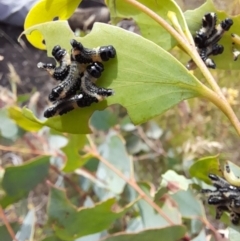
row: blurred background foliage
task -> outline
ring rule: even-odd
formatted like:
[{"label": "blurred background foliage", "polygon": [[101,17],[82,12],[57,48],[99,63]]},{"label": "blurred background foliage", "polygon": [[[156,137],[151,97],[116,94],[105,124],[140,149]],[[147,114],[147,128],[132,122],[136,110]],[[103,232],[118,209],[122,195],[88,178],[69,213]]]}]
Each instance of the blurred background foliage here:
[{"label": "blurred background foliage", "polygon": [[[159,240],[159,235],[166,240],[200,240],[207,240],[214,232],[209,232],[209,223],[213,224],[212,230],[223,230],[230,224],[226,213],[220,222],[213,219],[214,210],[208,207],[204,211],[202,199],[198,192],[199,188],[187,188],[200,182],[190,178],[189,169],[194,162],[202,157],[219,155],[220,160],[229,160],[239,165],[239,151],[240,139],[228,120],[215,106],[206,100],[197,98],[184,101],[165,113],[141,125],[134,126],[123,107],[114,104],[102,111],[95,111],[89,123],[93,133],[87,136],[61,133],[45,127],[37,131],[38,126],[30,126],[28,131],[21,127],[21,121],[15,118],[19,110],[16,106],[22,107],[26,104],[40,119],[47,104],[46,90],[50,89],[55,83],[46,75],[33,70],[37,78],[41,77],[45,81],[26,82],[17,64],[13,61],[7,61],[8,71],[1,73],[0,98],[0,174],[1,186],[0,191],[1,217],[0,236],[2,241],[12,240],[4,223],[10,223],[18,241],[25,240],[59,241],[64,240],[86,241],[109,240],[132,240],[129,232],[135,232],[135,240]],[[239,117],[239,70],[211,70],[212,73],[235,112]],[[147,196],[151,197],[173,222],[169,229],[165,228],[168,222],[156,212],[150,204],[138,198],[139,193],[100,160],[100,156],[120,171],[127,178],[133,179]],[[220,0],[216,5],[230,14],[239,14],[236,0],[226,5]],[[182,1],[177,1],[183,11],[200,6],[203,1]],[[170,52],[184,64],[189,58],[176,47]],[[34,67],[43,56],[40,52],[32,52]],[[122,22],[120,26],[137,32],[137,25]],[[89,32],[87,22],[83,28],[73,29],[83,34]],[[0,64],[8,59],[7,52],[3,52]],[[31,46],[23,46],[24,51],[27,55]],[[196,70],[195,75],[204,82],[200,73]],[[237,234],[233,228],[230,232],[230,238]],[[70,18],[70,25],[77,22]],[[20,47],[14,42],[14,46]],[[217,156],[213,161],[217,162]]]}]

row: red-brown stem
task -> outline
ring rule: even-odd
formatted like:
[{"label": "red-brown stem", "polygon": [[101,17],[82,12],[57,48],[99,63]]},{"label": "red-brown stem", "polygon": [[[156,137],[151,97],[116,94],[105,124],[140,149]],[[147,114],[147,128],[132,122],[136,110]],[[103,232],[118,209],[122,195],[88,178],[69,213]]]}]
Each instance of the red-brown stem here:
[{"label": "red-brown stem", "polygon": [[[158,212],[169,224],[174,225],[174,223],[162,210],[149,196],[145,194],[145,193],[138,185],[134,179],[129,179],[120,171],[110,163],[103,157],[99,154],[93,142],[89,142],[91,143],[91,150],[89,147],[89,152],[110,169],[114,172],[127,183],[140,195],[143,200],[144,200]],[[87,147],[84,148],[87,150]]]},{"label": "red-brown stem", "polygon": [[0,217],[3,221],[7,229],[10,236],[11,236],[12,240],[17,241],[18,241],[15,236],[15,234],[13,230],[6,217],[1,205],[0,206]]}]

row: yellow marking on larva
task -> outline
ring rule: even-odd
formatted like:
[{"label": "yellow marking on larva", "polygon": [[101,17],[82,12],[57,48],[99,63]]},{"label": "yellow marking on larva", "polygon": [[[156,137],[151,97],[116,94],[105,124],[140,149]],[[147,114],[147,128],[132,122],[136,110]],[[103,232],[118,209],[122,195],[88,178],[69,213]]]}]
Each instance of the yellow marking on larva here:
[{"label": "yellow marking on larva", "polygon": [[89,64],[83,64],[77,63],[78,68],[77,66],[79,73],[80,74],[82,74],[86,69],[88,65]]},{"label": "yellow marking on larva", "polygon": [[57,104],[56,104],[52,106],[47,110],[49,110],[50,109],[55,111],[54,115],[50,117],[53,117],[59,115],[59,110],[57,108]]},{"label": "yellow marking on larva", "polygon": [[67,66],[71,64],[71,59],[69,54],[67,52],[63,57],[61,61],[63,61],[61,62],[65,64],[63,65],[67,65]]},{"label": "yellow marking on larva", "polygon": [[54,69],[52,69],[46,68],[46,70],[49,74],[52,78],[53,77],[54,71]]},{"label": "yellow marking on larva", "polygon": [[225,165],[224,163],[224,168],[223,173],[224,177],[229,184],[231,185],[240,187],[240,178],[235,176],[235,174],[231,171],[228,161],[226,161]]},{"label": "yellow marking on larva", "polygon": [[104,98],[104,96],[99,95],[96,93],[94,93],[88,90],[86,86],[86,81],[91,81],[91,82],[95,81],[95,78],[94,78],[87,73],[86,72],[82,79],[81,84],[82,90],[83,88],[84,93],[88,94],[90,96],[94,97],[98,99],[98,101],[102,101]]},{"label": "yellow marking on larva", "polygon": [[102,62],[102,60],[99,54],[99,51],[100,47],[99,47],[92,49],[92,56],[91,57],[93,62]]},{"label": "yellow marking on larva", "polygon": [[79,108],[79,107],[75,101],[74,103],[73,101],[72,106],[74,109]]},{"label": "yellow marking on larva", "polygon": [[67,90],[65,89],[60,93],[59,97],[60,99],[65,97],[67,92]]},{"label": "yellow marking on larva", "polygon": [[240,45],[240,36],[239,36],[235,34],[231,34],[231,38],[233,43]]},{"label": "yellow marking on larva", "polygon": [[81,51],[77,49],[73,48],[72,47],[71,53],[74,59],[75,59],[75,56],[81,54]]}]

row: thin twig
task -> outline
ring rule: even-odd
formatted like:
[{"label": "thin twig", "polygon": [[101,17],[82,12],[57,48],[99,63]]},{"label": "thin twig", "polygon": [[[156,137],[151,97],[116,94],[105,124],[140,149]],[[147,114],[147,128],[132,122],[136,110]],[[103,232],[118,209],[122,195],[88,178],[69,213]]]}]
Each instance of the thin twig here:
[{"label": "thin twig", "polygon": [[143,154],[139,156],[133,156],[133,161],[142,161],[152,159],[156,159],[158,157],[162,156],[162,154],[156,153],[146,153],[148,154]]},{"label": "thin twig", "polygon": [[[220,241],[222,240],[221,236],[218,232],[214,227],[206,218],[200,216],[195,218],[198,219],[207,227],[211,230],[216,241]],[[178,187],[180,186],[176,185],[176,183],[172,182],[171,185],[175,187],[177,191],[180,188]],[[172,201],[173,201],[172,196],[171,198],[168,194],[167,197]],[[165,180],[167,181],[166,178]]]},{"label": "thin twig", "polygon": [[85,194],[80,188],[79,186],[75,184],[72,180],[61,172],[56,166],[52,165],[51,164],[50,168],[59,175],[62,176],[63,176],[64,180],[70,184],[75,190],[75,191],[81,195],[82,196],[86,195]]},{"label": "thin twig", "polygon": [[137,129],[137,131],[140,137],[145,143],[146,145],[147,143],[147,146],[155,152],[160,155],[164,155],[164,151],[161,149],[160,149],[153,144],[146,136],[141,126],[138,126]]},{"label": "thin twig", "polygon": [[17,241],[18,241],[16,237],[15,238],[15,234],[5,215],[1,205],[0,206],[0,217],[3,221],[7,229],[10,236],[11,236],[12,240]]},{"label": "thin twig", "polygon": [[58,156],[58,154],[56,153],[50,152],[46,152],[39,150],[33,150],[25,149],[21,147],[17,148],[19,147],[7,146],[0,145],[0,150],[6,151],[17,152],[27,154],[41,155],[50,156]]},{"label": "thin twig", "polygon": [[[91,140],[91,149],[93,146],[93,149],[89,150],[93,156],[94,156],[98,159],[110,169],[114,172],[127,183],[139,194],[142,198],[143,199],[159,213],[169,224],[174,225],[174,223],[162,210],[148,195],[146,195],[144,191],[139,187],[134,179],[129,179],[120,171],[114,166],[110,163],[103,157],[101,156],[97,150],[97,149],[93,142]],[[89,139],[91,138],[89,137],[88,137]]]},{"label": "thin twig", "polygon": [[202,223],[204,223],[206,227],[207,227],[211,230],[216,241],[221,241],[222,239],[221,235],[213,226],[209,221],[208,223],[208,220],[204,218],[201,218]]},{"label": "thin twig", "polygon": [[89,142],[89,144],[92,150],[94,150],[96,153],[97,149],[93,141],[92,140],[91,136],[89,135],[87,135],[87,138]]}]

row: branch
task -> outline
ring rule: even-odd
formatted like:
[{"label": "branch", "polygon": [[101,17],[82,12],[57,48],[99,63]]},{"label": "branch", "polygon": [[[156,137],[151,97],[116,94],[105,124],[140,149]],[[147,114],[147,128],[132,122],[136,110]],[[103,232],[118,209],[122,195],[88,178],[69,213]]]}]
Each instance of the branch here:
[{"label": "branch", "polygon": [[[213,77],[208,69],[200,57],[194,45],[192,45],[185,41],[185,38],[178,33],[171,25],[166,22],[163,18],[147,7],[139,2],[135,0],[123,0],[127,3],[131,5],[142,12],[143,12],[150,17],[155,21],[158,23],[176,39],[180,45],[189,55],[193,60],[200,70],[212,88],[216,93],[218,96],[214,98],[219,102],[217,105],[227,116],[235,128],[238,134],[240,135],[240,124],[238,119],[231,107],[229,103],[227,101],[220,88]],[[208,90],[210,89],[205,86]],[[203,96],[205,96],[204,94],[203,92]],[[216,104],[216,102],[213,103]]]},{"label": "branch", "polygon": [[1,205],[0,206],[0,217],[3,221],[7,229],[10,236],[11,236],[12,240],[17,241],[18,241],[15,236],[15,234],[5,215]]},{"label": "branch", "polygon": [[[127,183],[138,193],[140,197],[144,200],[164,218],[169,224],[174,225],[174,223],[162,210],[144,191],[140,188],[134,179],[129,179],[120,171],[114,166],[110,163],[103,157],[101,155],[98,151],[95,145],[92,141],[88,141],[91,143],[91,145],[89,148],[89,150],[87,150],[87,147],[85,147],[86,151],[87,151],[92,154],[92,155],[98,159],[105,165],[114,172]],[[88,140],[90,139],[90,136],[88,136]]]},{"label": "branch", "polygon": [[56,166],[52,165],[50,165],[50,168],[59,175],[62,176],[63,176],[64,180],[70,184],[68,185],[71,185],[76,192],[80,194],[80,196],[84,197],[85,196],[86,196],[85,192],[83,192],[79,186],[75,184],[72,180],[61,172]]},{"label": "branch", "polygon": [[35,150],[25,149],[20,147],[6,146],[0,145],[0,150],[6,151],[17,152],[27,154],[39,155],[48,156],[60,156],[56,153],[50,152],[46,152],[39,150]]}]

